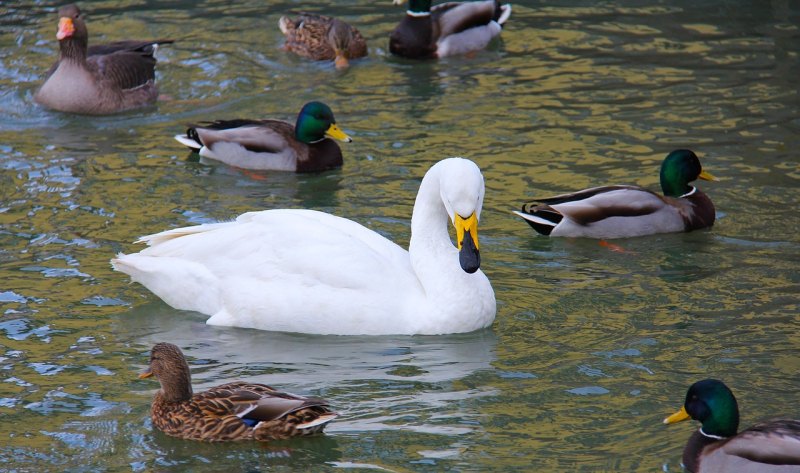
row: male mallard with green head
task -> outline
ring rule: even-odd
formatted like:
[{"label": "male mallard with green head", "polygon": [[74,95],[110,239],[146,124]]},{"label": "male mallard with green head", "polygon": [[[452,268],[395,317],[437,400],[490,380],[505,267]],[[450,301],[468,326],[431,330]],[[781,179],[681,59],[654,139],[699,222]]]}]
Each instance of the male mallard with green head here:
[{"label": "male mallard with green head", "polygon": [[176,140],[196,151],[202,156],[244,169],[302,172],[317,172],[340,167],[343,162],[341,150],[331,138],[345,142],[352,142],[351,138],[338,127],[332,111],[326,104],[317,101],[307,103],[300,111],[295,125],[279,120],[256,120],[246,119],[220,120],[191,126],[184,135],[175,135]]},{"label": "male mallard with green head", "polygon": [[338,416],[330,408],[328,402],[319,398],[308,398],[275,390],[270,386],[239,381],[224,384],[196,394],[192,391],[190,370],[182,351],[171,343],[157,343],[151,350],[149,369],[139,375],[140,379],[155,376],[162,386],[153,399],[151,414],[153,425],[168,435],[192,440],[213,441],[251,440],[266,441],[309,435],[322,432],[326,424]]},{"label": "male mallard with green head", "polygon": [[[409,5],[406,15],[390,36],[389,50],[395,55],[417,59],[438,58],[470,52],[485,48],[493,38],[499,35],[504,24],[511,14],[510,4],[502,5],[496,0],[465,2],[447,2],[431,8],[431,0],[408,0]],[[407,0],[394,0],[394,4],[403,4]]]},{"label": "male mallard with green head", "polygon": [[368,54],[366,41],[357,29],[342,21],[328,16],[306,13],[299,13],[297,17],[291,18],[284,16],[280,18],[279,25],[280,29],[286,37],[284,48],[301,56],[316,60],[333,60],[337,69],[348,68],[350,60],[364,57]]},{"label": "male mallard with green head", "polygon": [[660,178],[663,196],[638,186],[620,185],[596,187],[569,194],[536,200],[523,205],[522,211],[514,211],[539,233],[551,236],[602,238],[621,238],[673,232],[684,232],[711,227],[715,220],[715,209],[711,200],[700,190],[688,184],[698,179],[717,180],[711,174],[703,170],[695,153],[687,149],[679,149],[670,153],[662,163]]},{"label": "male mallard with green head", "polygon": [[664,419],[664,423],[671,424],[690,418],[701,422],[702,426],[688,440],[683,453],[683,463],[686,469],[694,473],[800,473],[800,420],[782,419],[763,422],[737,433],[739,418],[738,404],[732,392],[723,382],[713,379],[706,379],[695,383],[687,391],[684,405],[678,412]]}]

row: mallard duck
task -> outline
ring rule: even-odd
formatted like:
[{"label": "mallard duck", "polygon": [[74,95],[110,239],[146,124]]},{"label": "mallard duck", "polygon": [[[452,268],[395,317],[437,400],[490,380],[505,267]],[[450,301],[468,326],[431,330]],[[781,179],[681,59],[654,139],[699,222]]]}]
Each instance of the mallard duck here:
[{"label": "mallard duck", "polygon": [[80,114],[109,114],[153,104],[157,100],[158,90],[155,81],[155,52],[159,44],[173,43],[173,40],[164,39],[151,41],[122,41],[104,45],[88,47],[88,32],[80,10],[75,4],[60,7],[57,37],[60,49],[59,59],[50,69],[43,84],[33,97],[36,102],[51,109]]},{"label": "mallard duck", "polygon": [[352,142],[351,138],[338,127],[332,111],[326,104],[314,101],[305,104],[299,113],[295,125],[279,120],[255,120],[247,119],[219,120],[191,126],[184,135],[176,135],[175,139],[205,157],[244,169],[302,172],[317,172],[341,167],[343,160],[340,148],[331,138],[345,142]]},{"label": "mallard duck", "polygon": [[[448,158],[431,167],[421,182],[411,221],[411,237],[408,251],[377,233],[353,221],[313,210],[283,209],[245,213],[232,222],[207,224],[177,229],[139,238],[150,246],[137,254],[119,254],[112,262],[113,268],[129,275],[174,308],[209,314],[208,324],[278,331],[324,334],[441,334],[473,331],[491,325],[497,307],[490,282],[479,268],[478,225],[484,193],[483,177],[477,165],[464,158]],[[455,225],[457,246],[452,245],[447,224]]]},{"label": "mallard duck", "polygon": [[665,159],[661,167],[660,178],[663,196],[638,186],[620,185],[590,188],[575,193],[540,199],[524,204],[521,211],[514,211],[538,232],[544,235],[555,236],[601,238],[621,238],[673,232],[690,231],[712,226],[715,219],[715,208],[710,199],[701,191],[688,184],[696,179],[717,180],[710,173],[703,171],[695,153],[686,149],[672,151]]},{"label": "mallard duck", "polygon": [[267,385],[237,381],[211,388],[201,393],[193,394],[190,370],[183,353],[176,345],[169,343],[156,343],[151,351],[149,369],[140,374],[139,378],[156,377],[162,386],[153,399],[151,414],[153,425],[168,435],[192,440],[217,441],[249,440],[268,441],[320,433],[328,423],[339,415],[331,410],[327,401],[319,398],[309,398],[278,391]]},{"label": "mallard duck", "polygon": [[340,69],[348,67],[350,60],[366,56],[368,51],[366,41],[357,29],[342,21],[328,16],[306,13],[299,13],[297,17],[291,18],[284,16],[280,18],[279,23],[280,30],[286,37],[284,48],[301,56],[316,60],[334,60],[335,68]]},{"label": "mallard duck", "polygon": [[782,419],[760,423],[738,433],[739,415],[738,404],[732,392],[723,382],[713,379],[707,379],[694,383],[687,392],[684,406],[677,412],[663,420],[667,425],[690,418],[701,422],[702,426],[688,440],[683,453],[683,463],[687,470],[695,473],[708,472],[743,473],[800,472],[800,420]]},{"label": "mallard duck", "polygon": [[[409,5],[406,15],[391,34],[389,46],[390,52],[399,56],[422,59],[437,58],[465,53],[485,48],[492,39],[500,34],[503,25],[511,14],[511,5],[502,5],[496,0],[464,2],[447,2],[431,8],[431,0],[409,0]],[[403,4],[407,0],[394,0],[394,4]]]}]

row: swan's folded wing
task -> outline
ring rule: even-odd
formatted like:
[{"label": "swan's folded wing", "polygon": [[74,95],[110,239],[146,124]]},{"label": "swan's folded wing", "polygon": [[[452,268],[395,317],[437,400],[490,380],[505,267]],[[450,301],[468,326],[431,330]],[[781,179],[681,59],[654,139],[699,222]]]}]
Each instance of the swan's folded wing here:
[{"label": "swan's folded wing", "polygon": [[326,285],[332,287],[358,288],[368,284],[381,284],[381,281],[366,279],[364,274],[412,274],[408,253],[396,244],[376,233],[352,221],[318,211],[283,209],[242,214],[235,222],[203,225],[172,230],[144,238],[153,245],[140,253],[145,256],[168,257],[200,264],[210,272],[224,277],[247,278],[260,281],[285,280],[291,277],[306,286]]}]

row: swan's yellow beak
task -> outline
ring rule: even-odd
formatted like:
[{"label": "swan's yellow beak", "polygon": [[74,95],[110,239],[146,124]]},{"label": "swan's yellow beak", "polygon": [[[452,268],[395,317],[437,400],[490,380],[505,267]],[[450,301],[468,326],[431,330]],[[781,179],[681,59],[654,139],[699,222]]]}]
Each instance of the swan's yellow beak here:
[{"label": "swan's yellow beak", "polygon": [[153,373],[149,369],[139,374],[138,377],[140,379],[144,379],[153,376]]},{"label": "swan's yellow beak", "polygon": [[330,125],[330,127],[326,130],[325,135],[327,137],[341,141],[346,142],[352,142],[352,139],[346,134],[334,123]]},{"label": "swan's yellow beak", "polygon": [[698,177],[703,180],[710,181],[718,181],[719,179],[714,176],[710,173],[706,171],[702,170],[699,176]]},{"label": "swan's yellow beak", "polygon": [[455,219],[455,224],[457,235],[457,248],[461,251],[464,241],[464,236],[466,232],[471,239],[475,249],[479,249],[478,236],[478,221],[475,213],[465,219],[456,212]]},{"label": "swan's yellow beak", "polygon": [[478,224],[477,215],[474,213],[465,219],[456,213],[454,221],[457,235],[457,247],[459,251],[459,263],[464,271],[471,274],[477,271],[480,266],[480,258],[478,238]]},{"label": "swan's yellow beak", "polygon": [[668,424],[676,423],[690,418],[690,416],[686,410],[683,406],[679,411],[675,413],[664,419],[663,423]]}]

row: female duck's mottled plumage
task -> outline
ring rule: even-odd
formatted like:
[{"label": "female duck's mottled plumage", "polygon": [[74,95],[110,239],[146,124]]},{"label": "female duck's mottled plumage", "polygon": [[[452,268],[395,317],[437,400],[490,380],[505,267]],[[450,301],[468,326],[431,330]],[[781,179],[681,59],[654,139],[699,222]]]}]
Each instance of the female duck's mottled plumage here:
[{"label": "female duck's mottled plumage", "polygon": [[57,37],[59,41],[60,53],[58,61],[51,67],[43,84],[33,97],[35,101],[49,108],[65,112],[85,114],[108,114],[153,104],[157,99],[158,91],[155,81],[155,51],[159,44],[173,43],[173,40],[137,41],[122,41],[104,45],[88,47],[88,32],[79,8],[72,4],[60,8]]},{"label": "female duck's mottled plumage", "polygon": [[192,440],[215,441],[249,440],[266,441],[309,435],[321,432],[326,424],[338,416],[330,409],[327,401],[317,398],[308,398],[278,391],[266,385],[242,382],[234,382],[215,387],[201,393],[193,394],[189,367],[183,354],[177,346],[169,343],[157,343],[152,349],[149,369],[141,374],[140,378],[155,376],[161,384],[161,388],[156,394],[152,403],[151,416],[154,425],[168,435]]},{"label": "female duck's mottled plumage", "polygon": [[715,208],[710,199],[702,192],[688,183],[697,179],[716,180],[711,174],[703,171],[698,158],[692,151],[683,149],[671,152],[665,159],[661,168],[661,184],[664,196],[637,186],[618,185],[592,188],[573,193],[537,200],[524,204],[521,211],[514,211],[539,233],[551,236],[602,238],[619,238],[695,230],[712,226],[715,220]]},{"label": "female duck's mottled plumage", "polygon": [[[431,0],[409,0],[409,7],[406,15],[390,36],[389,50],[396,55],[416,59],[439,58],[484,49],[492,39],[500,34],[502,26],[511,14],[510,4],[502,5],[496,0],[461,2],[447,2],[431,8]],[[394,4],[403,4],[406,0],[394,0]]]},{"label": "female duck's mottled plumage", "polygon": [[666,418],[663,422],[669,424],[691,418],[702,423],[702,427],[693,433],[684,448],[683,463],[686,469],[694,473],[713,472],[758,473],[800,473],[800,420],[782,419],[763,422],[737,433],[739,421],[738,405],[732,391],[722,382],[711,378],[694,383],[688,390],[684,405],[678,412]]},{"label": "female duck's mottled plumage", "polygon": [[348,68],[350,60],[365,57],[368,51],[366,41],[357,29],[342,21],[328,16],[300,12],[296,18],[280,17],[279,26],[286,38],[285,49],[301,56],[316,60],[334,60],[336,68]]},{"label": "female duck's mottled plumage", "polygon": [[247,119],[221,120],[191,126],[184,135],[175,135],[176,140],[196,151],[202,156],[244,169],[302,172],[317,172],[340,167],[343,162],[341,150],[331,138],[346,142],[353,140],[337,126],[332,110],[322,102],[309,102],[301,109],[295,125],[279,120],[253,120]]}]

